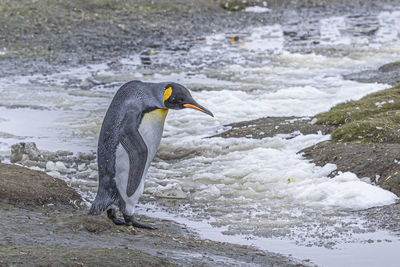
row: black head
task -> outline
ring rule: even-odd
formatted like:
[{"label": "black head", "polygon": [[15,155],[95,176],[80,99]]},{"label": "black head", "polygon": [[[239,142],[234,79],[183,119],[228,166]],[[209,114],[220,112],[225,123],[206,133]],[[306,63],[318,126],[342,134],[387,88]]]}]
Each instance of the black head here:
[{"label": "black head", "polygon": [[214,117],[212,113],[207,109],[197,103],[193,98],[190,93],[188,89],[181,85],[176,83],[172,83],[166,86],[163,98],[163,103],[166,108],[176,109],[191,108],[201,111],[213,117]]}]

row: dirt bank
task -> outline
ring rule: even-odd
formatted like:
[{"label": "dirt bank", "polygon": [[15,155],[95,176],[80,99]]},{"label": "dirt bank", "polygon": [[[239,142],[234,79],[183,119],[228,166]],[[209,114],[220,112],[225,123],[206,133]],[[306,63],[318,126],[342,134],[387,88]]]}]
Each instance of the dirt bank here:
[{"label": "dirt bank", "polygon": [[243,137],[259,139],[267,137],[272,137],[279,134],[284,136],[285,134],[288,139],[300,134],[306,135],[307,134],[317,134],[319,131],[323,134],[329,134],[337,127],[329,125],[315,125],[311,118],[305,117],[302,118],[298,117],[266,117],[258,119],[225,125],[231,129],[211,137],[222,137],[226,138],[235,137]]},{"label": "dirt bank", "polygon": [[13,204],[19,207],[53,206],[59,209],[64,207],[75,208],[81,207],[82,201],[80,195],[63,181],[52,177],[40,171],[36,171],[13,165],[0,163],[0,201]]}]

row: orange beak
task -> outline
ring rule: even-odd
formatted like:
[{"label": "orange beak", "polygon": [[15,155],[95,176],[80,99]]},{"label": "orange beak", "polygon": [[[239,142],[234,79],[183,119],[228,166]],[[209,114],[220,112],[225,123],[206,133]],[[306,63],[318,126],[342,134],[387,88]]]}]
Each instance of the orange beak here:
[{"label": "orange beak", "polygon": [[210,112],[210,111],[203,107],[199,105],[186,104],[182,105],[186,108],[191,108],[205,113],[213,117],[215,116]]}]

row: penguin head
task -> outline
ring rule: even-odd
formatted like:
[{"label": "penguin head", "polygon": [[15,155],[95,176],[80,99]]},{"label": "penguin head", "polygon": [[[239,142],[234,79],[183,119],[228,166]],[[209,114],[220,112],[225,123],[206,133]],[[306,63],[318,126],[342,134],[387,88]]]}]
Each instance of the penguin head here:
[{"label": "penguin head", "polygon": [[176,83],[169,83],[165,88],[163,99],[163,103],[166,108],[171,109],[179,109],[190,108],[198,110],[207,114],[213,117],[215,116],[207,109],[196,102],[191,95],[188,89],[181,85]]}]

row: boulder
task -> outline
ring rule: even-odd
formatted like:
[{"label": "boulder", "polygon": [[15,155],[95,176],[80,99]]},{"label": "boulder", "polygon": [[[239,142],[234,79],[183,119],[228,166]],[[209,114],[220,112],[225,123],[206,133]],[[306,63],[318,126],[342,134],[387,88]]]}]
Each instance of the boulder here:
[{"label": "boulder", "polygon": [[40,154],[40,152],[37,148],[35,143],[33,142],[20,142],[22,143],[15,144],[11,146],[11,159],[10,159],[12,163],[19,162],[25,160],[37,160]]}]

